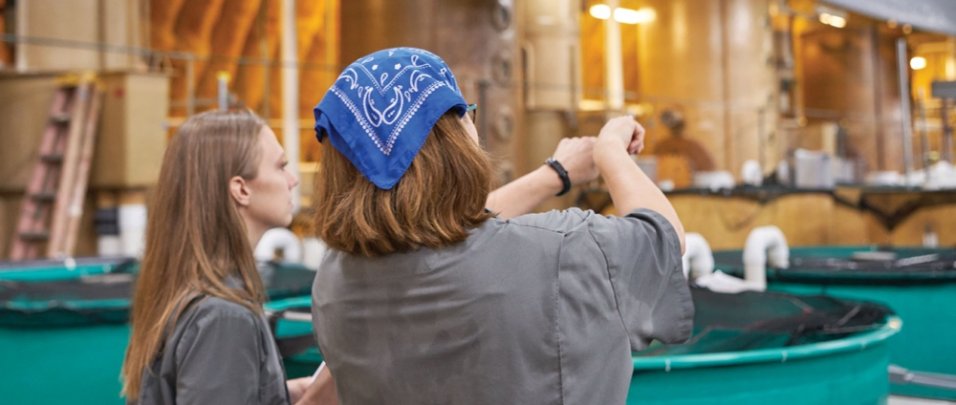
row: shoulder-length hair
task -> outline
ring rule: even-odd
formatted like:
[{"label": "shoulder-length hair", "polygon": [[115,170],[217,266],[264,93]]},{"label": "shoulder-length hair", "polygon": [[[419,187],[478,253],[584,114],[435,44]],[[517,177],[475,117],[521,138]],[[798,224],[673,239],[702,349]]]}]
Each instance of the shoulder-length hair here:
[{"label": "shoulder-length hair", "polygon": [[351,162],[340,153],[327,141],[323,142],[321,168],[316,180],[314,196],[315,213],[314,222],[317,235],[333,248],[356,255],[378,256],[425,247],[437,248],[463,241],[468,235],[468,231],[492,217],[484,208],[491,187],[492,169],[489,157],[469,136],[456,112],[448,112],[438,120],[418,154],[398,183],[390,190],[379,189],[360,173]]},{"label": "shoulder-length hair", "polygon": [[[199,295],[217,296],[240,304],[260,313],[265,291],[257,271],[244,223],[229,192],[229,180],[236,175],[249,180],[255,178],[261,154],[258,137],[265,123],[251,112],[207,112],[190,118],[183,124],[165,152],[158,182],[153,193],[146,230],[144,254],[132,302],[131,317],[131,336],[122,371],[124,394],[130,398],[138,397],[143,373],[147,371],[188,301]],[[241,286],[227,285],[227,278],[240,282]]]}]

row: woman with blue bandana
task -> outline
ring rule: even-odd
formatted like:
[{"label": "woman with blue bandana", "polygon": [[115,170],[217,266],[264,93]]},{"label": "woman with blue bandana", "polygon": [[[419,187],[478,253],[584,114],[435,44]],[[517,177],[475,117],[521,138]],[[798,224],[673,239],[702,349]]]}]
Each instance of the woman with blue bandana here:
[{"label": "woman with blue bandana", "polygon": [[[684,230],[672,206],[629,156],[642,150],[644,129],[629,116],[611,119],[596,138],[579,139],[565,144],[573,159],[549,159],[548,165],[491,193],[492,166],[477,142],[477,132],[450,68],[437,56],[421,49],[397,48],[375,52],[348,65],[315,109],[317,136],[323,147],[322,167],[316,185],[316,232],[331,247],[320,263],[313,290],[314,328],[343,404],[624,404],[632,371],[631,352],[645,348],[653,339],[675,344],[690,337],[694,307],[681,268]],[[573,209],[508,218],[527,211],[548,194],[595,176],[587,171],[593,165],[604,179],[621,217]]]}]

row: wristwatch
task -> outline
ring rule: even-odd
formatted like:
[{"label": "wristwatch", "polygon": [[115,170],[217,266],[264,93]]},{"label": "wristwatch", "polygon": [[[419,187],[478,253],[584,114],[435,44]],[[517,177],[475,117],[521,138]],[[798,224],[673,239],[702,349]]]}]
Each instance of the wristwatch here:
[{"label": "wristwatch", "polygon": [[572,185],[567,171],[560,162],[559,162],[552,157],[550,157],[544,162],[557,173],[562,183],[562,188],[560,192],[555,195],[560,197],[570,191]]}]

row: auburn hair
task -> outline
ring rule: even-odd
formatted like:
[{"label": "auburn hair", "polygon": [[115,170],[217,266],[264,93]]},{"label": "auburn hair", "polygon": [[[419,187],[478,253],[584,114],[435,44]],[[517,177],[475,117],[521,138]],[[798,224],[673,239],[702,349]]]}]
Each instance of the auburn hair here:
[{"label": "auburn hair", "polygon": [[315,228],[317,235],[330,247],[353,254],[371,257],[412,250],[421,247],[439,248],[465,240],[469,231],[492,216],[484,207],[491,188],[492,167],[489,157],[469,135],[456,112],[449,111],[436,122],[419,152],[399,182],[390,190],[379,189],[360,173],[352,163],[326,140],[322,143],[323,152],[314,192]]},{"label": "auburn hair", "polygon": [[[256,266],[244,223],[229,192],[229,180],[235,176],[254,180],[261,155],[259,138],[264,122],[250,111],[200,113],[188,119],[171,140],[165,153],[158,182],[153,193],[147,224],[144,253],[132,301],[131,316],[131,335],[122,370],[123,394],[129,398],[138,398],[143,373],[147,372],[187,303],[199,295],[216,296],[242,305],[260,314],[265,294]],[[239,281],[242,286],[227,285],[227,278]]]}]

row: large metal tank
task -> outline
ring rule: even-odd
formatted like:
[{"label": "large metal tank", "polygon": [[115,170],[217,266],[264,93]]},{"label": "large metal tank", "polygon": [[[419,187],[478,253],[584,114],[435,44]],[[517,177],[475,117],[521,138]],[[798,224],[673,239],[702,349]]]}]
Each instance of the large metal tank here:
[{"label": "large metal tank", "polygon": [[[653,106],[655,112],[667,108],[677,108],[683,112],[687,122],[686,136],[700,142],[712,155],[718,168],[737,173],[746,159],[762,161],[765,171],[776,162],[778,149],[771,146],[777,124],[775,68],[773,64],[772,28],[770,24],[767,1],[753,0],[692,1],[688,0],[641,0],[635,6],[653,9],[656,15],[656,21],[638,26],[637,53],[638,88],[641,100]],[[666,136],[666,128],[657,125],[649,134],[651,143]]]},{"label": "large metal tank", "polygon": [[358,0],[341,2],[341,38],[340,65],[344,66],[364,55],[385,48],[403,46],[424,48],[442,57],[453,70],[466,100],[479,104],[477,128],[482,143],[495,159],[501,182],[515,177],[515,151],[514,133],[519,121],[518,99],[520,95],[514,78],[517,52],[514,21],[514,8],[511,0],[471,0],[453,1],[425,0],[393,1]]}]

